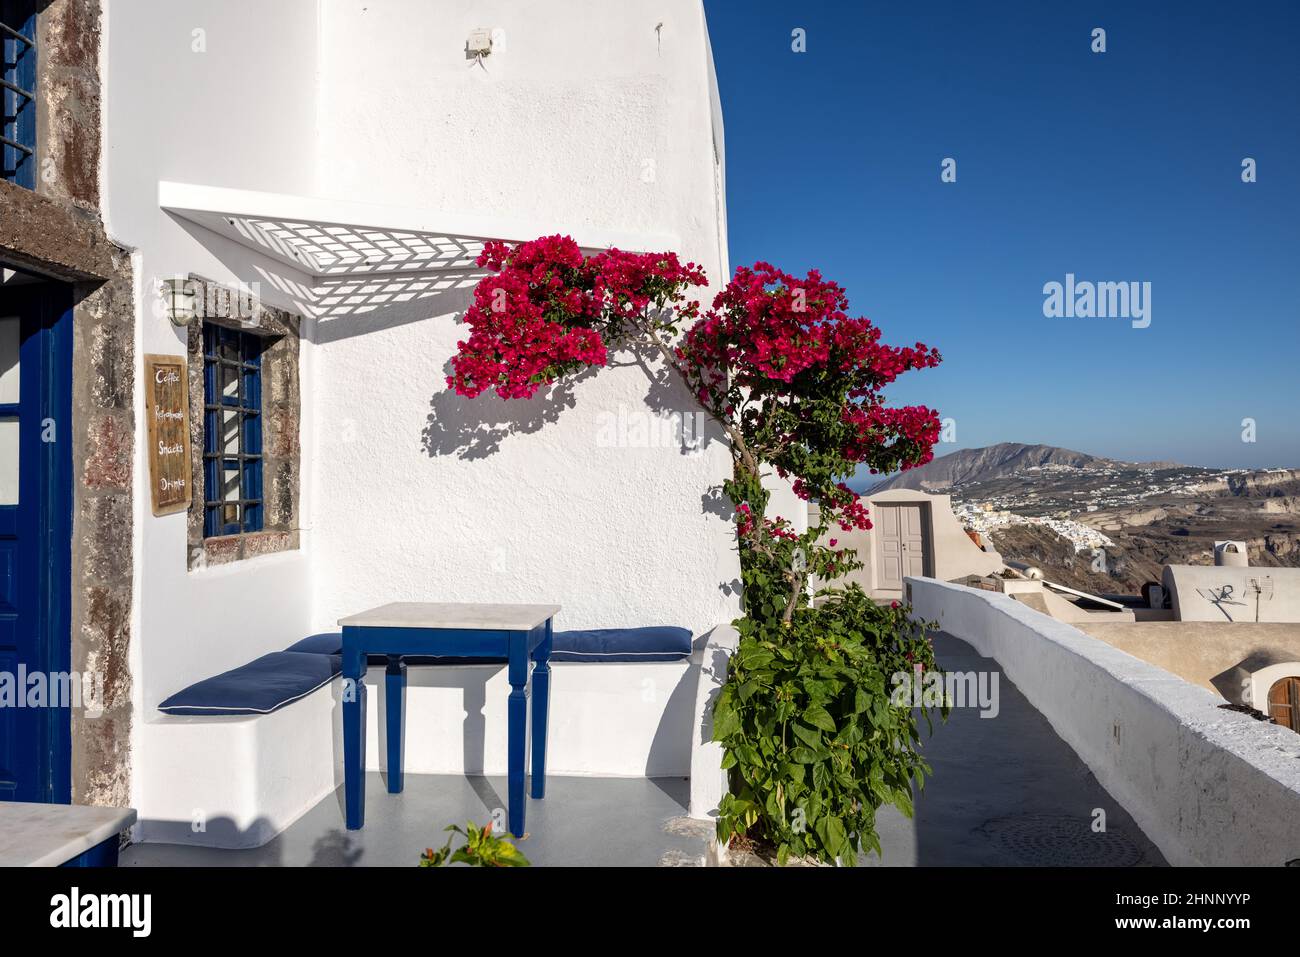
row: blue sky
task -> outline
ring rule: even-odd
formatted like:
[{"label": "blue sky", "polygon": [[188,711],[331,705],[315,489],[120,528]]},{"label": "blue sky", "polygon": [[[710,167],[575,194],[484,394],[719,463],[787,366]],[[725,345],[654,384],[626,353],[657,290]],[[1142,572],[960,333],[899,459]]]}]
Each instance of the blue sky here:
[{"label": "blue sky", "polygon": [[[941,368],[908,374],[887,393],[892,402],[929,404],[956,422],[956,444],[938,446],[936,454],[1003,441],[1041,442],[1119,458],[1226,467],[1300,466],[1300,56],[1300,3],[822,2],[705,0],[725,118],[730,251],[733,266],[764,258],[794,273],[816,266],[847,288],[854,314],[867,315],[894,344],[923,341],[942,350]],[[1068,273],[1081,280],[1151,282],[1151,325],[1137,330],[1123,318],[1045,318],[1043,285]],[[1242,183],[1242,159],[1257,160],[1257,183]],[[1106,53],[1091,52],[1093,27],[1106,29]],[[940,182],[941,162],[956,159],[956,183]],[[793,29],[806,30],[807,53],[791,52]],[[1245,417],[1256,422],[1256,442],[1241,441]]]}]

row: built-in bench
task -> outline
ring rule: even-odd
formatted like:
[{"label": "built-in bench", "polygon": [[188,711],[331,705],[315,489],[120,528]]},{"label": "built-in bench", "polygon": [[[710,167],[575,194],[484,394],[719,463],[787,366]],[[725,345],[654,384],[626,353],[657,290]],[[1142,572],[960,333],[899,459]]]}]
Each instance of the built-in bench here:
[{"label": "built-in bench", "polygon": [[[342,633],[323,633],[304,638],[283,651],[268,654],[239,667],[198,682],[170,696],[159,705],[159,710],[168,715],[255,715],[272,713],[323,687],[341,672]],[[615,663],[679,661],[690,657],[693,637],[688,629],[671,626],[599,629],[555,632],[551,662]],[[471,658],[444,656],[406,657],[407,666],[444,665],[505,664],[505,658]],[[370,664],[385,664],[386,656],[371,656]]]},{"label": "built-in bench", "polygon": [[[285,649],[190,686],[161,703],[161,715],[141,725],[139,746],[149,750],[157,776],[139,782],[140,839],[245,848],[265,843],[342,784],[340,634],[328,633],[308,637]],[[717,633],[735,634],[725,625],[694,639],[686,628],[664,627],[556,632],[553,639],[548,773],[601,776],[689,776],[694,752],[709,742],[697,716],[701,665],[711,675],[726,662],[709,643]],[[408,773],[504,774],[506,769],[506,708],[509,691],[502,660],[408,659],[405,764]],[[385,755],[383,657],[365,678],[372,704],[367,725],[368,770],[381,771]]]}]

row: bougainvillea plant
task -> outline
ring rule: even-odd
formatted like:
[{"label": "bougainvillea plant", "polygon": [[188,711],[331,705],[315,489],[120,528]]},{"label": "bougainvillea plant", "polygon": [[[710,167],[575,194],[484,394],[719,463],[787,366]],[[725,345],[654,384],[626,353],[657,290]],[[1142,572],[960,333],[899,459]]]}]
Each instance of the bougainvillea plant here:
[{"label": "bougainvillea plant", "polygon": [[[785,623],[806,600],[808,577],[830,580],[857,566],[851,553],[832,544],[820,545],[828,529],[870,529],[868,513],[844,481],[862,467],[883,474],[929,462],[941,428],[936,413],[926,407],[886,407],[880,391],[905,371],[937,365],[940,355],[926,346],[894,347],[880,343],[880,331],[866,319],[848,317],[845,291],[813,270],[801,279],[761,262],[750,268],[739,268],[708,311],[689,328],[674,355],[699,402],[724,425],[732,442],[735,473],[725,490],[740,510],[739,531],[743,548],[764,561],[751,562],[745,585],[751,597],[761,593]],[[820,520],[800,535],[782,517],[766,515],[768,496],[761,482],[765,468],[790,481],[796,496],[818,503]]]},{"label": "bougainvillea plant", "polygon": [[[702,268],[669,252],[640,254],[611,250],[586,256],[570,237],[549,236],[514,246],[488,242],[478,262],[492,273],[478,283],[465,319],[471,331],[454,356],[448,385],[469,398],[493,389],[502,399],[527,398],[565,377],[608,363],[611,352],[626,347],[653,349],[727,435],[735,467],[722,489],[732,500],[741,559],[745,615],[735,673],[774,649],[800,647],[800,667],[838,652],[818,643],[833,613],[810,606],[810,581],[825,584],[860,566],[852,549],[842,547],[833,532],[871,528],[869,515],[845,481],[861,469],[884,474],[929,462],[941,426],[936,412],[923,406],[890,407],[882,390],[904,372],[938,365],[939,353],[923,344],[888,346],[870,320],[849,316],[846,292],[815,270],[800,278],[762,262],[740,269],[706,309],[688,293],[708,283]],[[852,848],[872,845],[875,801],[863,805],[860,793],[831,785],[816,800],[824,838],[791,838],[786,804],[801,766],[771,756],[789,755],[788,726],[781,744],[773,734],[781,691],[771,686],[772,699],[754,700],[752,692],[732,701],[719,731],[737,786],[723,806],[719,829],[724,836],[753,829],[788,852],[842,860]],[[850,690],[846,714],[859,734],[862,719],[855,684],[877,682],[871,669],[896,658],[934,666],[925,638],[901,616],[880,611],[859,593],[835,605],[834,628],[856,632],[867,651],[854,654],[840,678]],[[772,473],[789,482],[796,495],[819,506],[807,530],[800,531],[786,517],[768,514],[769,496],[763,481]],[[911,753],[910,711],[889,734]],[[817,716],[827,734],[841,729],[820,699]],[[893,764],[906,779],[924,770],[918,758]],[[882,728],[862,746],[876,755],[885,746]],[[841,760],[827,738],[826,768]],[[845,773],[842,768],[810,777],[824,782]],[[897,782],[892,780],[879,792],[893,802]],[[746,784],[745,768],[760,766],[764,771]],[[866,774],[881,773],[875,765],[857,769]]]},{"label": "bougainvillea plant", "polygon": [[[549,236],[512,247],[488,242],[477,263],[495,273],[477,285],[465,319],[472,332],[453,359],[448,385],[469,398],[493,389],[503,398],[527,398],[567,375],[607,363],[611,349],[630,342],[655,347],[730,438],[735,470],[724,490],[734,502],[741,545],[782,587],[769,596],[769,581],[744,582],[776,603],[787,623],[806,598],[809,576],[829,581],[855,566],[850,550],[817,544],[828,528],[869,529],[868,513],[844,481],[861,467],[883,474],[929,462],[941,426],[935,411],[921,406],[888,407],[881,390],[905,371],[938,365],[939,353],[923,345],[895,347],[880,342],[880,331],[866,319],[848,317],[845,291],[813,270],[801,279],[762,263],[739,270],[706,312],[685,291],[708,282],[701,268],[670,253],[634,254],[612,249],[587,257],[569,237]],[[798,534],[783,517],[766,515],[765,469],[790,480],[797,495],[820,504],[820,523]]]}]

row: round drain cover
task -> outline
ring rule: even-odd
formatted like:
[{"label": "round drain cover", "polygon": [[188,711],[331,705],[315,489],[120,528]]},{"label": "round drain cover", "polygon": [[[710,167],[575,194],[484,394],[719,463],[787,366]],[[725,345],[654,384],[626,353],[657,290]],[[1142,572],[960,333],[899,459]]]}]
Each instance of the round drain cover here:
[{"label": "round drain cover", "polygon": [[1127,837],[1117,831],[1093,832],[1091,816],[1079,817],[1033,814],[994,819],[987,822],[979,829],[995,844],[1029,866],[1106,867],[1129,867],[1141,864],[1143,857],[1141,850]]}]

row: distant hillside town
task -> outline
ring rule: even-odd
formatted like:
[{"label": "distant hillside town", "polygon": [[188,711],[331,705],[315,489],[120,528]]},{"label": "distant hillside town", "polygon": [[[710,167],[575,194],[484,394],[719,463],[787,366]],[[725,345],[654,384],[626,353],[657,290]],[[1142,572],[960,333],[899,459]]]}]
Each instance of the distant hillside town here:
[{"label": "distant hillside town", "polygon": [[991,536],[994,530],[1010,525],[1026,524],[1046,527],[1072,544],[1076,552],[1105,547],[1113,547],[1114,543],[1108,536],[1076,520],[1036,516],[1021,516],[1007,509],[998,509],[989,503],[978,504],[962,502],[954,504],[954,511],[963,527],[982,536]]},{"label": "distant hillside town", "polygon": [[[1165,564],[1212,565],[1216,540],[1244,541],[1252,566],[1300,566],[1300,469],[1213,469],[1168,462],[1130,463],[1052,446],[1002,443],[990,447],[962,450],[874,484],[868,495],[903,489],[951,495],[955,515],[966,530],[993,542],[1006,559],[1041,566],[1060,580],[1100,590],[1134,591],[1158,577]],[[1105,549],[1105,561],[1094,568],[1089,556],[1098,549]]]}]

